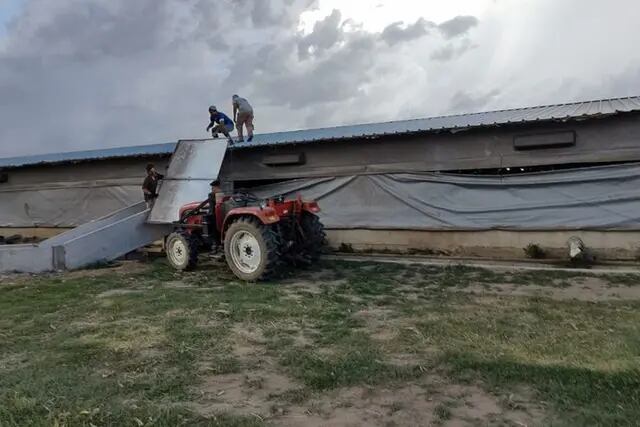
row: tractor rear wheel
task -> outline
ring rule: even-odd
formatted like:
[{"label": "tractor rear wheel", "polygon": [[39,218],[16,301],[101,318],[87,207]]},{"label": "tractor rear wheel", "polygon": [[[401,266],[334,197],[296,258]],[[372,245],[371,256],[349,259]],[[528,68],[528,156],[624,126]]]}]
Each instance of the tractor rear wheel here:
[{"label": "tractor rear wheel", "polygon": [[326,235],[323,224],[322,224],[317,216],[308,212],[304,212],[301,219],[301,225],[305,238],[302,250],[302,254],[310,263],[314,263],[318,261],[326,244]]},{"label": "tractor rear wheel", "polygon": [[165,247],[166,254],[170,265],[177,270],[182,271],[192,270],[197,266],[198,258],[198,248],[199,244],[197,240],[186,234],[177,232],[174,232],[167,237]]},{"label": "tractor rear wheel", "polygon": [[279,248],[281,239],[275,228],[261,223],[256,218],[244,217],[234,221],[226,232],[224,244],[225,257],[229,266],[235,275],[242,280],[253,282],[268,279],[279,273],[279,269],[282,262]]}]

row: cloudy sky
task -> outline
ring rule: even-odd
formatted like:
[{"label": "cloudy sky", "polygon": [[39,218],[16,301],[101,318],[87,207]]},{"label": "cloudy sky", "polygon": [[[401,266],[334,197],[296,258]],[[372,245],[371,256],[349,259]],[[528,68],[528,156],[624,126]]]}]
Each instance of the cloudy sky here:
[{"label": "cloudy sky", "polygon": [[240,93],[255,105],[257,132],[263,132],[370,122],[640,94],[640,2],[633,0],[326,0],[0,0],[0,157],[173,141],[178,139],[206,137],[207,107],[212,103],[229,112],[231,94]]}]

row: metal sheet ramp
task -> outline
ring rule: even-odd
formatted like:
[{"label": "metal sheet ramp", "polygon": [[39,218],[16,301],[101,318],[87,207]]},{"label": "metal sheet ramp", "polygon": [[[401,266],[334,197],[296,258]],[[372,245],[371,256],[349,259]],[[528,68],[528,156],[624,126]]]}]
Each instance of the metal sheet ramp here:
[{"label": "metal sheet ramp", "polygon": [[123,209],[37,244],[29,245],[14,245],[0,246],[0,272],[40,273],[49,271],[78,269],[98,263],[112,261],[132,251],[161,239],[171,231],[171,225],[152,225],[145,223],[149,213],[144,202]]}]

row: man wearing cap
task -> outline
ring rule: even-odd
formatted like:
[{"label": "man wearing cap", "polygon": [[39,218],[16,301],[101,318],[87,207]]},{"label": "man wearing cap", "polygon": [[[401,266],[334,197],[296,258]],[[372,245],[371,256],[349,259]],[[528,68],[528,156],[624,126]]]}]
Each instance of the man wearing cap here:
[{"label": "man wearing cap", "polygon": [[234,123],[225,113],[219,112],[215,106],[210,106],[209,109],[210,118],[210,122],[206,129],[207,131],[211,130],[213,138],[218,138],[218,134],[221,133],[228,138],[229,143],[233,143],[233,139],[231,138],[230,133],[234,128]]},{"label": "man wearing cap", "polygon": [[233,115],[237,130],[239,139],[239,142],[244,142],[243,131],[243,126],[246,126],[248,137],[248,142],[252,142],[254,127],[253,122],[254,116],[252,107],[246,99],[236,94],[232,96],[233,111]]}]

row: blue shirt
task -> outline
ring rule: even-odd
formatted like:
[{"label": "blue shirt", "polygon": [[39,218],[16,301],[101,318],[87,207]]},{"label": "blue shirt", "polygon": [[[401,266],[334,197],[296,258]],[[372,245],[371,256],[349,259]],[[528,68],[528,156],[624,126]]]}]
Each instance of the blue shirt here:
[{"label": "blue shirt", "polygon": [[218,123],[221,118],[224,122],[225,126],[231,126],[233,125],[233,121],[225,114],[221,112],[216,112],[214,113],[210,113],[210,118],[212,125],[214,125],[218,124]]}]

